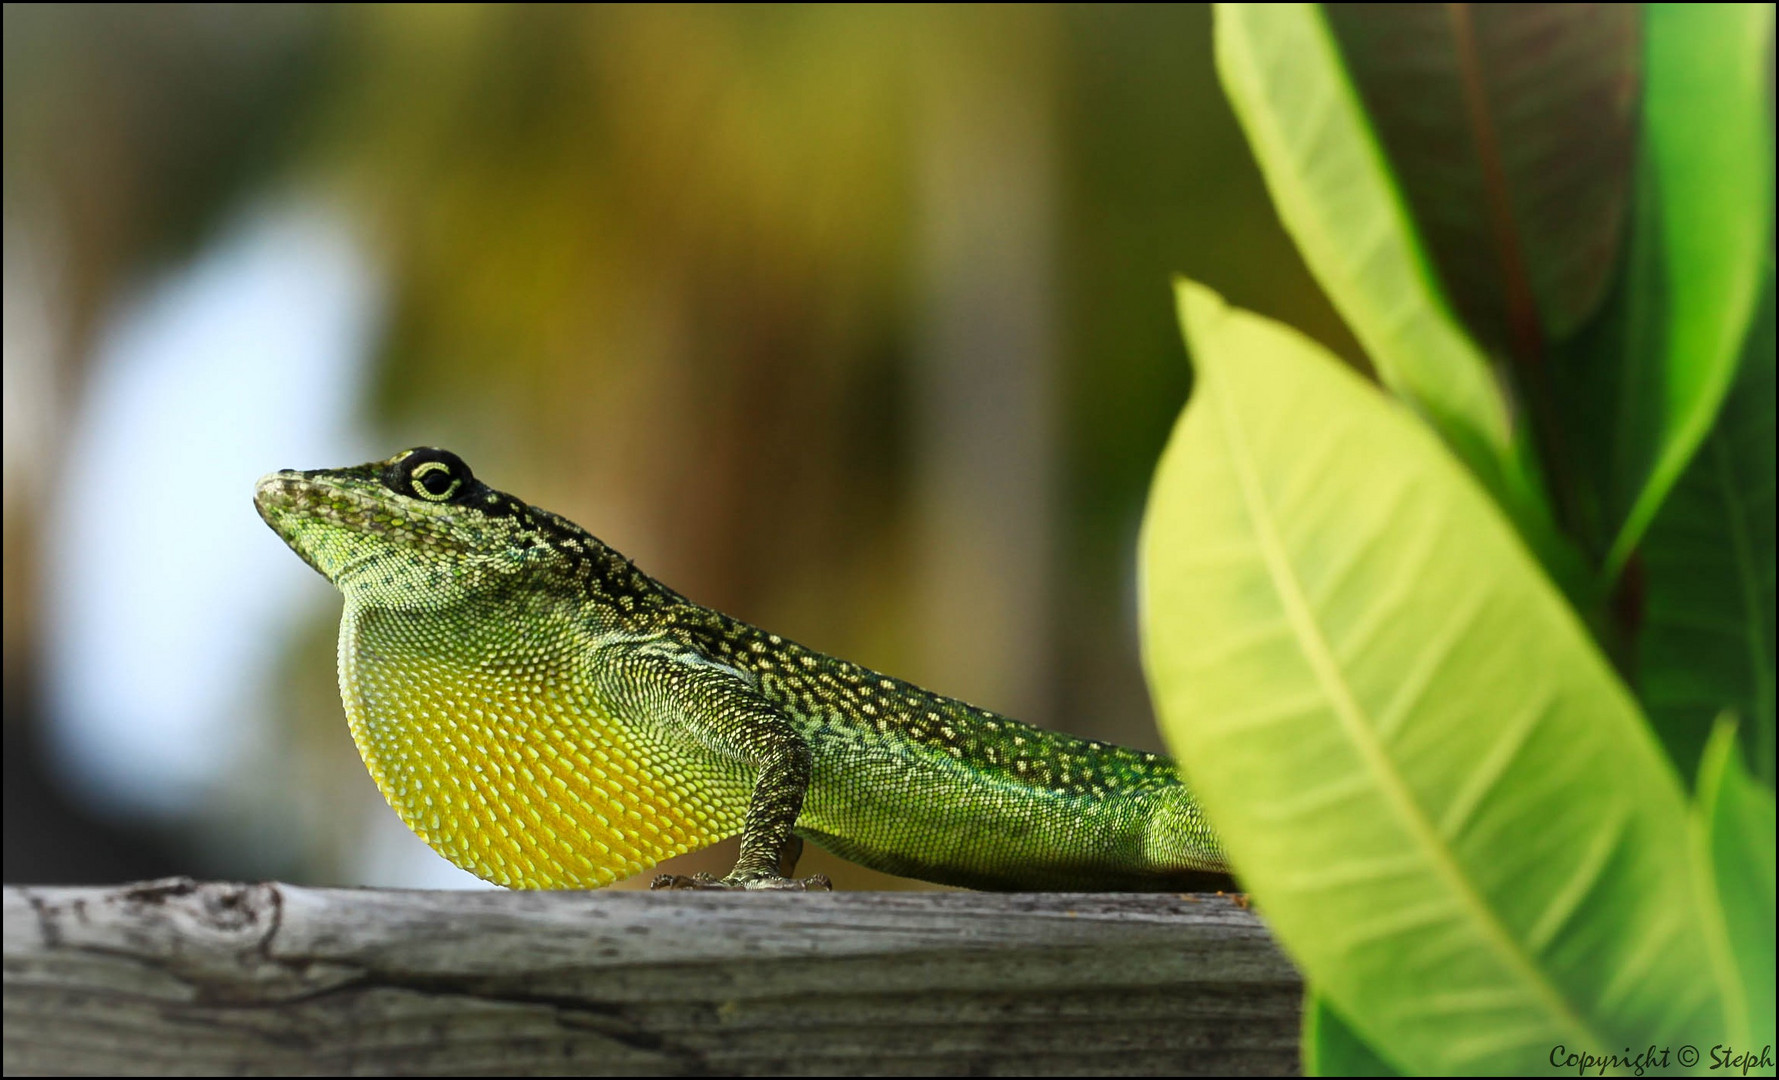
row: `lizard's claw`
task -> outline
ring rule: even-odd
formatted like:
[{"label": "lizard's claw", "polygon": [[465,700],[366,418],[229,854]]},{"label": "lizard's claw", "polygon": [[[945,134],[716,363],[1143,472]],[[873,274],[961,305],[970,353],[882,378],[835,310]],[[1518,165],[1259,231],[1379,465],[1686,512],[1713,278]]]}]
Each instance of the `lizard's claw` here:
[{"label": "lizard's claw", "polygon": [[706,872],[691,876],[659,874],[651,883],[651,889],[663,890],[778,891],[832,891],[832,883],[826,875],[818,874],[799,879],[778,876],[758,877],[737,880],[732,878],[717,879]]}]

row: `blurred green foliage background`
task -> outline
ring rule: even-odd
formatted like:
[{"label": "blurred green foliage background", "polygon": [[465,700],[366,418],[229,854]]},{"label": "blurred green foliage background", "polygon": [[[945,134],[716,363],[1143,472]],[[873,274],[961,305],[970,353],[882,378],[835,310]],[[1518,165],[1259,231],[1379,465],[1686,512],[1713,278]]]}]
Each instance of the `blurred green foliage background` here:
[{"label": "blurred green foliage background", "polygon": [[[208,761],[178,798],[116,796],[160,782],[149,756],[93,767],[108,730],[131,730],[129,678],[77,651],[80,626],[102,626],[145,578],[162,583],[149,625],[207,620],[257,579],[203,603],[142,542],[198,531],[197,500],[241,526],[256,559],[295,563],[252,516],[250,478],[273,469],[346,464],[345,460],[239,460],[247,445],[200,438],[220,413],[248,425],[312,408],[336,411],[360,460],[419,443],[454,448],[490,483],[576,520],[691,597],[814,646],[1031,721],[1149,748],[1160,747],[1136,654],[1134,542],[1151,470],[1188,387],[1168,285],[1181,272],[1354,358],[1358,351],[1283,234],[1211,67],[1209,11],[1198,5],[1018,7],[7,6],[5,10],[5,880],[100,881],[169,872],[388,885],[450,882],[379,799],[354,751],[332,686],[337,601],[317,578],[255,625],[275,660],[219,713],[229,731],[254,735]],[[256,219],[292,209],[347,236],[370,284],[351,285],[374,310],[347,408],[318,402],[313,372],[248,350],[226,357],[272,389],[241,401],[129,396],[95,414],[112,328]],[[159,437],[208,447],[181,457],[132,443],[82,467],[83,442],[131,408],[153,408]],[[153,664],[224,679],[229,661],[169,631]],[[59,738],[74,708],[56,687],[99,681],[122,706],[83,721],[84,739]],[[866,872],[813,862],[845,888],[885,884]],[[102,593],[63,620],[82,581]]]}]

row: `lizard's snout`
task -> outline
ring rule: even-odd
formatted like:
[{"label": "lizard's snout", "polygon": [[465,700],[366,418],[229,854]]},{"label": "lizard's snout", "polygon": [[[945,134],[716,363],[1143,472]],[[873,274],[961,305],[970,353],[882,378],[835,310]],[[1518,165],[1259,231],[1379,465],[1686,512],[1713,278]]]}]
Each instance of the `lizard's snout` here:
[{"label": "lizard's snout", "polygon": [[285,469],[261,477],[254,486],[254,506],[261,519],[308,564],[331,580],[335,578],[332,561],[319,557],[320,550],[326,546],[325,529],[319,529],[314,515],[315,485],[298,470]]},{"label": "lizard's snout", "polygon": [[270,509],[287,502],[290,493],[291,481],[298,479],[297,471],[286,469],[263,476],[256,482],[254,492],[254,501],[262,516]]},{"label": "lizard's snout", "polygon": [[303,475],[296,470],[285,469],[263,476],[256,482],[254,492],[254,506],[261,519],[290,544],[301,551],[292,528],[294,520],[302,516],[302,509],[312,494],[310,486]]}]

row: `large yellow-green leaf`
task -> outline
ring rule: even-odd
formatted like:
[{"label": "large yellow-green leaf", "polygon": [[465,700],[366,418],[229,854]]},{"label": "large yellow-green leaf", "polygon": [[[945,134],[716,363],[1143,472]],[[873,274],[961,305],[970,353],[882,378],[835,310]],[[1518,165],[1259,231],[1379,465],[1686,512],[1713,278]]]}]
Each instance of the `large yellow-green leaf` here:
[{"label": "large yellow-green leaf", "polygon": [[1574,554],[1555,530],[1524,436],[1516,435],[1505,398],[1487,360],[1455,317],[1438,283],[1414,222],[1341,59],[1327,23],[1315,4],[1218,4],[1216,9],[1215,50],[1219,75],[1262,171],[1276,209],[1312,271],[1365,349],[1383,382],[1420,412],[1499,501],[1551,573],[1567,590],[1579,591]]},{"label": "large yellow-green leaf", "polygon": [[1681,786],[1629,695],[1492,502],[1426,429],[1307,339],[1185,283],[1180,300],[1198,381],[1155,479],[1141,542],[1143,655],[1165,732],[1267,919],[1312,981],[1366,1041],[1414,1072],[1542,1071],[1554,1044],[1596,1051],[1721,1031],[1721,995],[1702,956]]},{"label": "large yellow-green leaf", "polygon": [[1768,97],[1773,31],[1772,4],[1651,4],[1646,15],[1645,165],[1650,174],[1643,197],[1654,201],[1640,227],[1654,232],[1637,238],[1625,318],[1630,324],[1620,348],[1595,363],[1597,402],[1582,402],[1580,423],[1590,421],[1609,454],[1605,491],[1608,534],[1607,573],[1614,576],[1621,570],[1710,429],[1737,367],[1737,355],[1755,306],[1763,256],[1770,246],[1773,168]]},{"label": "large yellow-green leaf", "polygon": [[1774,282],[1769,269],[1762,303],[1744,345],[1737,376],[1709,435],[1664,504],[1642,544],[1645,605],[1636,666],[1639,697],[1681,774],[1693,776],[1715,718],[1727,708],[1738,716],[1744,751],[1756,776],[1770,789],[1775,777],[1775,335]]}]

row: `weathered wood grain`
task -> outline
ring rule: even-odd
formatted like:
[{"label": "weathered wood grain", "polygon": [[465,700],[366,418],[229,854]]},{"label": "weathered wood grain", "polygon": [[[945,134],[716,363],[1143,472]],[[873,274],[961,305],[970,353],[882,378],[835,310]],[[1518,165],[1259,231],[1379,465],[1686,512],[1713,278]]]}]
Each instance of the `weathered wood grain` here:
[{"label": "weathered wood grain", "polygon": [[338,1073],[385,1074],[838,1073],[1284,1073],[1296,1070],[1301,981],[1252,913],[1222,897],[945,893],[800,894],[445,892],[321,889],[172,880],[113,888],[7,887],[4,892],[4,1065],[6,1073]]}]

